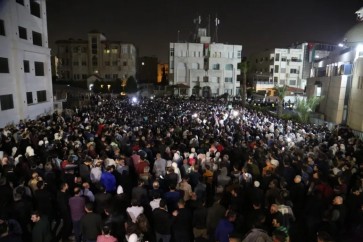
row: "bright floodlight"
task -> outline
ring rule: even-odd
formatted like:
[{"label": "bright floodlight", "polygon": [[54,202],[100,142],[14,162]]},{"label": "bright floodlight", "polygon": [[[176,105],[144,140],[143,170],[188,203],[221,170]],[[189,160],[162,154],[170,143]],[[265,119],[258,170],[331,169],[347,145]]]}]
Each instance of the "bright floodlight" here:
[{"label": "bright floodlight", "polygon": [[234,117],[238,116],[239,112],[236,110],[233,111],[233,116],[236,116]]},{"label": "bright floodlight", "polygon": [[192,116],[193,118],[197,118],[198,116],[197,112],[196,114],[195,112]]},{"label": "bright floodlight", "polygon": [[136,103],[137,102],[137,98],[135,97],[133,97],[132,100],[133,103]]},{"label": "bright floodlight", "polygon": [[339,43],[338,46],[340,47],[344,47],[344,44],[343,43]]},{"label": "bright floodlight", "polygon": [[286,140],[287,142],[291,142],[291,138],[289,136]]}]

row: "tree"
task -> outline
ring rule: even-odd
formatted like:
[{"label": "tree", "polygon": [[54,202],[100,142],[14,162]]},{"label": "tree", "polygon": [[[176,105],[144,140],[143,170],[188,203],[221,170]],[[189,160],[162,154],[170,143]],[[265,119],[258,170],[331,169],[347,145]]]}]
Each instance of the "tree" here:
[{"label": "tree", "polygon": [[165,68],[164,66],[162,69],[162,76],[160,84],[161,86],[165,86],[169,85],[169,83]]},{"label": "tree", "polygon": [[240,66],[242,77],[240,82],[240,86],[242,102],[242,106],[245,107],[246,103],[246,98],[247,91],[246,93],[247,86],[246,88],[247,78],[247,73],[249,68],[249,64],[246,58],[244,58],[241,63]]},{"label": "tree", "polygon": [[303,99],[297,100],[296,107],[296,111],[298,114],[299,120],[303,123],[309,123],[310,113],[314,111],[316,107],[320,102],[321,101],[321,97],[314,96],[307,99]]},{"label": "tree", "polygon": [[283,105],[285,94],[286,96],[287,86],[285,85],[281,86],[275,85],[274,89],[275,89],[278,99],[278,116],[281,117],[282,115],[283,109]]},{"label": "tree", "polygon": [[130,93],[134,93],[138,91],[137,84],[135,78],[132,76],[130,76],[127,80],[127,82],[125,88],[125,92],[129,94]]},{"label": "tree", "polygon": [[92,91],[96,94],[100,93],[101,91],[101,84],[99,80],[96,80],[93,84]]},{"label": "tree", "polygon": [[114,79],[111,84],[111,87],[112,93],[118,93],[118,94],[122,92],[122,83],[121,79],[117,78],[118,79]]}]

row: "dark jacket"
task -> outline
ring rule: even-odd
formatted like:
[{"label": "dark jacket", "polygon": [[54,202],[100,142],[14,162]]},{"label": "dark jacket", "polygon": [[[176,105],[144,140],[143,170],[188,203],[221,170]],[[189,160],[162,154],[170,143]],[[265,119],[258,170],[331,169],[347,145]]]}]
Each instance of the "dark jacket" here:
[{"label": "dark jacket", "polygon": [[37,222],[35,224],[32,231],[32,241],[35,242],[51,242],[51,235],[50,226],[46,217],[41,217],[41,219]]},{"label": "dark jacket", "polygon": [[171,234],[172,219],[170,214],[166,211],[165,210],[160,208],[156,208],[152,213],[153,215],[154,229],[157,233],[165,235],[167,235]]},{"label": "dark jacket", "polygon": [[97,240],[97,236],[101,234],[102,232],[102,219],[100,215],[92,212],[84,215],[81,220],[81,232],[84,240]]}]

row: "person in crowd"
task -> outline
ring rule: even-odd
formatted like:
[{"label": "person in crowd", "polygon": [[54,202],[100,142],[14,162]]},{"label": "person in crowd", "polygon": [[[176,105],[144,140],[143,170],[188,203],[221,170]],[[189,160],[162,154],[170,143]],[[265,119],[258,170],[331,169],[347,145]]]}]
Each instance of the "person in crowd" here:
[{"label": "person in crowd", "polygon": [[69,205],[70,211],[73,227],[73,231],[76,241],[77,242],[81,242],[82,240],[81,225],[81,219],[85,213],[84,207],[85,207],[86,202],[85,198],[81,196],[81,191],[79,187],[75,187],[77,188],[74,188],[74,196],[70,198],[69,199]]},{"label": "person in crowd", "polygon": [[[126,208],[130,206],[130,198],[136,198],[145,209],[144,214],[152,222],[150,203],[156,193],[173,205],[169,213],[177,209],[177,205],[164,195],[169,192],[169,188],[180,183],[180,179],[188,176],[191,188],[176,190],[186,201],[185,207],[194,213],[203,202],[208,210],[206,226],[210,240],[214,240],[215,230],[226,209],[234,208],[238,214],[235,225],[243,240],[256,236],[263,241],[271,240],[263,231],[270,231],[272,236],[270,208],[277,206],[277,211],[288,217],[296,216],[296,220],[289,218],[289,224],[281,223],[290,228],[289,234],[292,240],[307,237],[307,241],[316,241],[316,232],[326,230],[335,241],[347,237],[360,238],[362,211],[363,143],[351,128],[345,125],[330,126],[326,124],[316,125],[281,119],[273,115],[254,109],[252,105],[243,108],[237,100],[210,98],[189,100],[172,97],[150,99],[141,97],[136,105],[127,98],[118,99],[108,94],[91,94],[88,100],[89,104],[40,117],[34,120],[26,120],[0,128],[0,212],[11,219],[17,219],[23,230],[22,238],[28,238],[32,231],[28,229],[30,211],[38,208],[38,204],[43,204],[45,190],[50,193],[51,203],[38,209],[49,211],[48,206],[59,206],[59,201],[67,199],[55,189],[66,183],[71,197],[69,207],[76,239],[80,240],[76,222],[85,210],[77,208],[78,197],[73,195],[75,188],[83,190],[79,196],[87,201],[93,201],[91,194],[94,194],[95,211],[103,216],[105,220],[119,216],[127,217]],[[143,226],[143,231],[130,225],[126,234],[128,238],[140,238],[145,235],[148,240],[155,231],[153,227]],[[116,183],[110,190],[107,182],[100,187],[102,172],[106,172],[109,165],[114,171],[109,174],[115,176]],[[268,216],[267,228],[255,221],[263,216]],[[140,169],[143,161],[150,161],[149,170]],[[281,233],[275,229],[274,240],[282,240]],[[55,209],[50,209],[58,223],[62,218],[55,213]],[[159,182],[159,188],[152,188],[153,182]],[[122,189],[121,193],[115,191],[120,184]],[[193,215],[188,223],[193,226]],[[217,205],[213,197],[219,196]],[[81,187],[87,181],[90,186]],[[138,185],[138,178],[144,182]],[[232,103],[233,110],[227,108]]]},{"label": "person in crowd", "polygon": [[185,201],[182,199],[180,199],[177,204],[177,210],[174,210],[172,213],[174,217],[172,227],[173,234],[175,242],[186,242],[191,241],[192,237],[192,226],[190,222],[192,219],[192,215],[191,211],[187,208],[185,208]]},{"label": "person in crowd", "polygon": [[70,209],[69,202],[70,197],[68,193],[68,188],[69,188],[67,183],[63,182],[60,187],[60,189],[57,193],[57,208],[59,216],[62,220],[62,226],[61,231],[60,231],[58,236],[57,237],[58,242],[60,238],[64,241],[67,241],[71,235],[72,231],[72,222]]},{"label": "person in crowd", "polygon": [[88,242],[96,242],[99,234],[100,236],[102,232],[102,219],[100,215],[96,213],[93,212],[93,204],[91,203],[86,203],[85,208],[84,206],[85,213],[82,217],[80,223],[82,237],[83,241]]},{"label": "person in crowd", "polygon": [[35,242],[50,242],[52,241],[52,237],[50,225],[48,220],[49,219],[44,216],[43,216],[37,211],[33,211],[31,214],[31,220],[34,224],[34,226],[32,230],[32,241]]},{"label": "person in crowd", "polygon": [[172,216],[168,213],[167,209],[167,205],[165,200],[161,199],[159,202],[159,206],[153,210],[152,214],[156,241],[163,242],[169,242],[171,238],[172,218]]},{"label": "person in crowd", "polygon": [[118,242],[117,238],[115,238],[115,237],[111,235],[111,230],[109,226],[106,225],[102,227],[102,235],[98,235],[97,237],[97,241],[95,242]]},{"label": "person in crowd", "polygon": [[232,210],[228,210],[225,218],[221,219],[218,223],[215,233],[215,240],[219,242],[228,242],[229,240],[229,235],[233,233],[235,228],[233,223],[236,219],[237,218],[237,214]]}]

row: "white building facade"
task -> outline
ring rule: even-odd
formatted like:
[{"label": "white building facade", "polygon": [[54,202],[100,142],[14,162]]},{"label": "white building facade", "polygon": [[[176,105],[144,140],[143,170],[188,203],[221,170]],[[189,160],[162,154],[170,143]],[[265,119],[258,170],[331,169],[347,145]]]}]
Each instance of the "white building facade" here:
[{"label": "white building facade", "polygon": [[199,96],[209,97],[221,95],[227,93],[232,96],[240,95],[240,86],[237,80],[237,75],[241,75],[237,65],[241,62],[242,49],[242,45],[230,45],[218,43],[211,43],[211,38],[206,35],[206,29],[199,29],[198,34],[198,43],[170,43],[169,56],[169,84],[176,87],[174,94],[187,95],[189,96],[193,94]]},{"label": "white building facade", "polygon": [[46,16],[46,0],[40,0],[36,1],[30,0],[5,0],[0,3],[0,90],[0,128],[12,123],[17,123],[21,120],[26,119],[33,119],[44,114],[49,113],[53,111],[53,99],[51,74],[50,51],[48,47],[47,14]]},{"label": "white building facade", "polygon": [[317,96],[323,97],[317,111],[323,114],[326,121],[338,124],[347,124],[354,130],[362,132],[363,130],[363,41],[363,22],[360,22],[348,31],[344,38],[344,44],[341,44],[341,48],[331,53],[328,57],[323,59],[316,63],[311,71],[311,76],[308,80],[306,93],[308,97]]},{"label": "white building facade", "polygon": [[276,85],[286,85],[300,89],[304,89],[306,84],[306,79],[303,78],[303,62],[305,47],[305,45],[301,45],[301,48],[277,48],[265,51],[251,56],[250,61],[250,78],[252,79],[256,89],[256,91],[262,90],[266,90],[272,88]]},{"label": "white building facade", "polygon": [[120,41],[113,41],[107,40],[103,34],[97,31],[92,31],[88,33],[88,40],[77,39],[61,40],[56,41],[57,48],[56,51],[56,55],[58,59],[58,66],[56,67],[58,75],[58,79],[63,80],[71,80],[76,81],[81,80],[85,80],[91,75],[95,74],[107,81],[118,79],[126,79],[131,76],[135,77],[136,71],[137,52],[135,47],[133,44],[123,43]]}]

